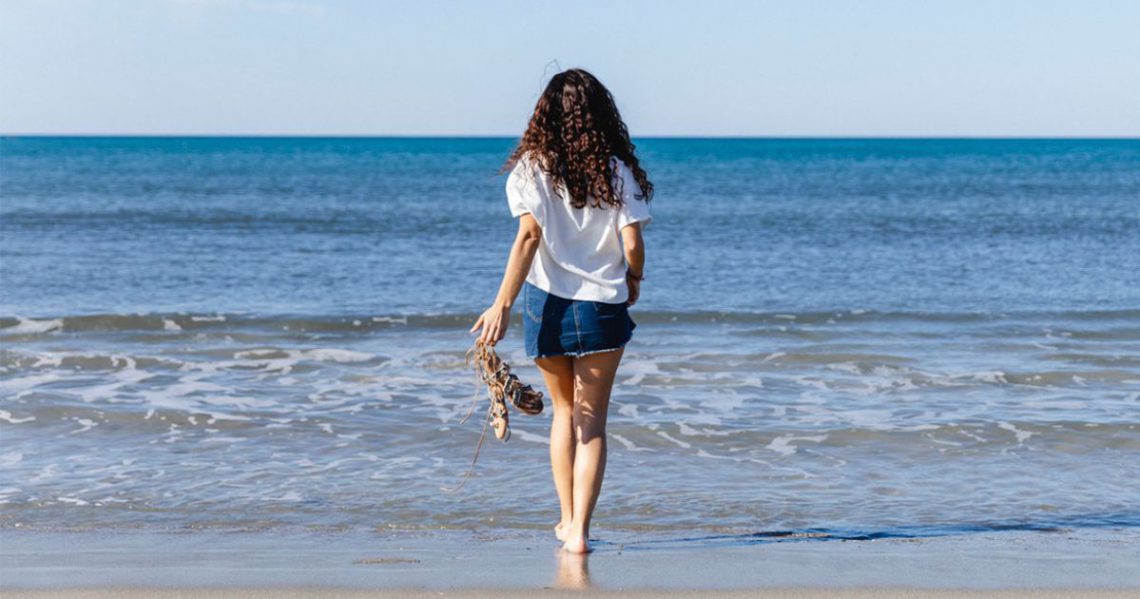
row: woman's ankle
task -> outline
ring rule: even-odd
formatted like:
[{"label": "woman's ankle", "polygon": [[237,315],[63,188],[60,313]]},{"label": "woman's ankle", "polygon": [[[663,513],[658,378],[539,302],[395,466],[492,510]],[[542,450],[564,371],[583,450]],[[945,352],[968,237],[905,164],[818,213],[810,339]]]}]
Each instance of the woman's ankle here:
[{"label": "woman's ankle", "polygon": [[563,545],[563,550],[573,554],[584,554],[590,552],[592,549],[586,536],[569,535]]}]

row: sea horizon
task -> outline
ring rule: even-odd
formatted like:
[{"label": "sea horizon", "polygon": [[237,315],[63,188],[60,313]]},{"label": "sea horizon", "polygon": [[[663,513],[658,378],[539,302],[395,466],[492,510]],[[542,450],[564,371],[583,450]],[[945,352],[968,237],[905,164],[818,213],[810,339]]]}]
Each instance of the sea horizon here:
[{"label": "sea horizon", "polygon": [[[1140,135],[1100,136],[1034,135],[968,135],[958,134],[880,135],[875,134],[859,135],[685,135],[665,134],[661,135],[632,135],[630,139],[690,140],[775,140],[836,141],[881,140],[885,141],[916,140],[949,141],[958,140],[1009,141],[1140,141]],[[227,138],[336,139],[514,139],[521,137],[521,132],[517,134],[372,134],[368,133],[316,134],[273,133],[267,134],[245,133],[11,133],[0,132],[0,139],[5,138],[202,138],[223,139]]]}]

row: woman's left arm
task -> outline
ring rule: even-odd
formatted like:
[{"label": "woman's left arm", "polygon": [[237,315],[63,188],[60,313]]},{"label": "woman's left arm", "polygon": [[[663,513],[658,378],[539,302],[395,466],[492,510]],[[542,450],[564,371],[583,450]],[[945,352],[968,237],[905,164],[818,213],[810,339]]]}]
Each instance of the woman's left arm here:
[{"label": "woman's left arm", "polygon": [[493,346],[499,340],[503,338],[508,327],[511,308],[526,278],[541,240],[541,228],[531,213],[525,213],[519,217],[519,230],[511,248],[503,279],[495,301],[478,319],[470,330],[473,334],[482,327],[479,341]]}]

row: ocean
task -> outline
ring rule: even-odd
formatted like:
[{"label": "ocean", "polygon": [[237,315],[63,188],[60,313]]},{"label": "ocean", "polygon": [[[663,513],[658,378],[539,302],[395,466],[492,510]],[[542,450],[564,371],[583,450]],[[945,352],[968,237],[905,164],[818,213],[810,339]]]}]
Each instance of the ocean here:
[{"label": "ocean", "polygon": [[[982,531],[1140,528],[1140,140],[860,139],[648,139],[635,140],[655,187],[642,298],[630,311],[638,326],[617,377],[610,413],[608,470],[593,528],[600,548],[666,539],[747,539],[773,535],[853,539],[954,535]],[[460,532],[506,539],[549,531],[559,516],[545,447],[549,416],[512,416],[512,441],[488,439],[464,489],[447,494],[468,469],[480,431],[480,418],[459,424],[479,388],[464,360],[473,321],[495,296],[514,231],[498,169],[515,142],[510,138],[3,137],[0,145],[0,531],[380,531],[392,536]],[[524,355],[518,307],[500,351],[526,383],[542,381]]]}]

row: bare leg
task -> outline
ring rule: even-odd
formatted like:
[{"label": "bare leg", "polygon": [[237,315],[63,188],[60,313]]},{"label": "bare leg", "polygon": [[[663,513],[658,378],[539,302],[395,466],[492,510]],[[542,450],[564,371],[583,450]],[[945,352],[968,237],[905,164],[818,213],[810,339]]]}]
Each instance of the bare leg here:
[{"label": "bare leg", "polygon": [[573,418],[573,429],[576,443],[573,466],[573,484],[572,519],[563,549],[573,553],[585,553],[590,551],[588,540],[590,523],[603,480],[606,462],[606,425],[608,406],[614,378],[624,350],[601,352],[575,358],[573,363],[575,387]]},{"label": "bare leg", "polygon": [[572,520],[572,482],[575,442],[572,426],[572,414],[574,398],[574,371],[571,356],[551,356],[536,359],[536,363],[542,374],[550,395],[553,412],[553,418],[550,435],[550,458],[553,477],[561,508],[561,520],[555,528],[556,538],[564,540]]}]

